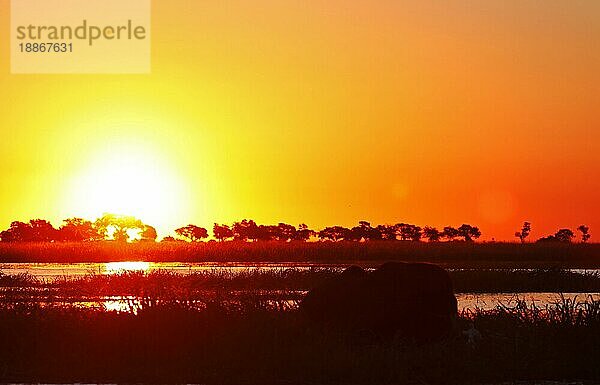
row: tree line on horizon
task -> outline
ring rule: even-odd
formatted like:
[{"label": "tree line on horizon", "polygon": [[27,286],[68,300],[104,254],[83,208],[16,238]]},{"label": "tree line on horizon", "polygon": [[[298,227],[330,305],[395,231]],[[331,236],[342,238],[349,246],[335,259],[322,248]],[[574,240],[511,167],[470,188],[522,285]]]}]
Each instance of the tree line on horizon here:
[{"label": "tree line on horizon", "polygon": [[65,219],[59,228],[55,228],[49,221],[42,219],[34,219],[27,222],[14,221],[7,230],[0,232],[0,242],[78,242],[111,240],[125,242],[135,239],[142,241],[156,241],[157,233],[155,228],[134,217],[110,214],[106,214],[92,222],[81,218],[73,218]]},{"label": "tree line on horizon", "polygon": [[[319,231],[312,230],[305,224],[301,224],[297,227],[286,223],[280,223],[276,225],[259,225],[253,220],[244,219],[231,225],[215,223],[212,230],[213,238],[219,242],[232,241],[257,242],[262,241],[274,241],[287,242],[296,241],[305,242],[315,238],[321,241],[405,241],[419,242],[425,239],[429,242],[452,241],[460,240],[471,243],[482,235],[478,227],[467,224],[458,227],[446,226],[442,230],[429,226],[421,227],[413,224],[403,223],[378,225],[372,226],[368,221],[360,221],[357,226],[350,228],[339,226],[327,227]],[[65,219],[61,226],[56,229],[48,220],[36,219],[26,222],[13,221],[7,230],[0,232],[0,241],[9,243],[20,242],[80,242],[103,241],[131,242],[136,241],[156,242],[157,233],[155,228],[132,216],[106,214],[94,221],[78,218]],[[168,236],[162,239],[163,243],[180,241],[199,242],[209,238],[209,231],[205,228],[190,224],[175,230],[176,237]],[[555,234],[538,239],[537,242],[572,242],[576,236],[573,231],[567,228],[558,230]],[[521,229],[514,234],[524,244],[531,233],[531,223],[525,221]],[[581,240],[584,244],[590,239],[589,226],[581,225],[577,229],[581,234]]]}]

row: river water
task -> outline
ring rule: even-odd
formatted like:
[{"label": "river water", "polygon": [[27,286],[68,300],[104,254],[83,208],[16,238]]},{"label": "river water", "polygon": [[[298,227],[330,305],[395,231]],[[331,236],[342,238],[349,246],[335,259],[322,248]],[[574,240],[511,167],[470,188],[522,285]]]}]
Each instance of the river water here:
[{"label": "river water", "polygon": [[[50,280],[61,277],[79,277],[92,274],[116,274],[131,271],[142,271],[148,273],[158,271],[173,272],[183,274],[188,274],[205,271],[224,270],[233,272],[251,269],[258,269],[263,270],[292,268],[299,269],[308,269],[318,267],[326,267],[336,269],[343,269],[342,265],[282,263],[256,264],[240,263],[163,263],[141,262],[114,262],[112,263],[80,263],[68,264],[46,263],[8,263],[0,264],[0,274],[9,275],[28,274],[43,280]],[[555,304],[564,300],[581,301],[588,299],[600,300],[600,293],[557,293],[544,292],[536,293],[457,293],[459,310],[490,309],[500,306],[514,306],[519,300],[524,302],[529,306],[534,306],[542,307]],[[125,311],[131,311],[138,306],[139,300],[134,297],[108,297],[95,299],[91,302],[79,302],[74,305],[94,307],[102,307],[108,310]],[[294,299],[301,298],[303,292],[295,292]],[[600,270],[572,270],[578,272],[596,272]]]},{"label": "river water", "polygon": [[[188,274],[198,272],[216,270],[241,271],[250,269],[273,270],[292,268],[302,270],[302,269],[321,268],[342,269],[348,265],[332,264],[322,264],[290,262],[286,263],[246,263],[198,262],[190,263],[168,262],[112,262],[108,263],[0,263],[0,273],[7,275],[29,274],[38,278],[50,279],[60,277],[77,277],[92,274],[116,274],[131,271],[153,272],[158,271],[173,272],[183,274]],[[600,273],[600,269],[570,269],[569,271],[580,273]]]},{"label": "river water", "polygon": [[241,271],[250,269],[275,270],[290,268],[301,269],[308,269],[318,267],[325,267],[337,269],[341,269],[345,266],[334,264],[322,264],[274,263],[210,263],[204,262],[190,263],[162,262],[158,263],[152,262],[111,262],[108,263],[0,263],[0,272],[6,275],[15,275],[27,273],[38,278],[50,279],[60,277],[78,277],[93,274],[116,274],[131,271],[142,271],[148,273],[158,271],[173,272],[183,274],[188,274],[198,272],[216,270]]}]

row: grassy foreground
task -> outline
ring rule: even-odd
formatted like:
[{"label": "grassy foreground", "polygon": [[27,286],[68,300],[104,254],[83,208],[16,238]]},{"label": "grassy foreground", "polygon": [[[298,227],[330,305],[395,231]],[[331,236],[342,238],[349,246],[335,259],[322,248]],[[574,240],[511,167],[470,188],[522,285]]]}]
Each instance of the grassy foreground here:
[{"label": "grassy foreground", "polygon": [[494,310],[461,314],[461,328],[466,329],[471,320],[482,335],[471,344],[460,334],[444,342],[418,346],[402,340],[382,341],[371,335],[345,335],[329,330],[319,330],[307,324],[298,311],[279,309],[259,300],[249,298],[235,304],[216,300],[200,311],[178,304],[150,306],[133,315],[90,310],[41,307],[36,305],[0,306],[0,382],[94,382],[244,384],[430,384],[496,383],[509,380],[566,379],[600,380],[600,370],[596,360],[600,355],[600,302],[575,303],[568,301],[547,308],[528,308],[523,302],[512,308],[500,307]]},{"label": "grassy foreground", "polygon": [[[529,307],[523,300],[510,307],[502,305],[492,310],[477,309],[460,313],[458,332],[453,337],[440,343],[421,345],[405,340],[383,340],[370,333],[345,334],[335,330],[323,330],[307,322],[297,307],[297,299],[290,302],[290,294],[310,288],[339,273],[339,269],[317,268],[307,270],[293,269],[212,270],[183,275],[170,272],[134,273],[57,278],[46,282],[29,275],[8,276],[0,274],[0,382],[51,383],[95,382],[144,383],[267,384],[478,384],[518,380],[600,380],[597,358],[600,354],[600,301],[582,297],[578,303],[567,299],[542,307]],[[530,291],[565,288],[595,291],[600,287],[600,278],[596,272],[583,274],[558,270],[509,271],[503,270],[457,270],[451,272],[457,291],[489,291],[494,288]],[[66,305],[65,300],[78,301],[117,295],[139,297],[134,311],[122,313]],[[471,321],[481,336],[470,341],[461,331],[469,329]]]},{"label": "grassy foreground", "polygon": [[[335,330],[323,330],[307,322],[296,306],[303,292],[338,274],[339,267],[315,267],[308,269],[297,268],[228,270],[218,269],[183,275],[164,271],[66,277],[44,280],[26,274],[13,276],[0,274],[0,383],[98,383],[193,383],[218,384],[480,384],[519,380],[573,380],[600,381],[600,302],[590,298],[577,302],[565,299],[558,303],[541,307],[529,307],[523,300],[510,307],[502,305],[492,310],[477,309],[460,313],[459,329],[451,339],[434,344],[418,345],[406,340],[382,340],[371,333],[345,334]],[[600,275],[594,272],[580,273],[553,268],[527,270],[459,269],[450,272],[457,292],[518,292],[533,291],[600,292]],[[94,247],[121,257],[125,260],[153,259],[131,257],[160,251],[164,257],[169,245],[128,245],[106,244],[72,245],[19,245],[8,249],[54,258],[71,249],[93,253]],[[274,245],[281,253],[313,251],[327,253],[381,252],[380,245],[311,244],[307,245]],[[68,305],[69,301],[100,300],[109,296],[133,296],[139,299],[131,312],[114,312]],[[233,250],[245,253],[274,251],[260,245],[178,244],[170,251]],[[448,251],[485,250],[491,245],[457,244]],[[471,322],[481,335],[471,341],[461,332],[469,329]],[[408,244],[398,243],[399,251]],[[395,249],[382,248],[389,254]],[[536,245],[527,245],[540,252]]]},{"label": "grassy foreground", "polygon": [[507,243],[440,242],[433,243],[401,241],[372,241],[363,243],[353,242],[255,242],[211,242],[201,243],[167,242],[162,243],[144,242],[130,244],[113,242],[64,243],[0,243],[0,262],[30,262],[51,263],[135,261],[162,262],[248,262],[253,263],[270,262],[321,263],[378,263],[382,261],[413,261],[438,263],[453,267],[475,268],[490,267],[565,267],[600,268],[600,244],[568,244],[555,242],[531,244]]}]

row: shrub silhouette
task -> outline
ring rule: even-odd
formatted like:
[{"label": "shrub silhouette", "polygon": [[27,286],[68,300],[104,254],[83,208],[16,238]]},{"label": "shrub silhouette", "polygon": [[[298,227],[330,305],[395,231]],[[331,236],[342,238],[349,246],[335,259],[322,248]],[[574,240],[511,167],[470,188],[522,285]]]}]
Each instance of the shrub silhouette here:
[{"label": "shrub silhouette", "polygon": [[575,235],[572,230],[564,228],[557,231],[554,235],[550,235],[546,237],[541,238],[536,242],[554,242],[571,243]]}]

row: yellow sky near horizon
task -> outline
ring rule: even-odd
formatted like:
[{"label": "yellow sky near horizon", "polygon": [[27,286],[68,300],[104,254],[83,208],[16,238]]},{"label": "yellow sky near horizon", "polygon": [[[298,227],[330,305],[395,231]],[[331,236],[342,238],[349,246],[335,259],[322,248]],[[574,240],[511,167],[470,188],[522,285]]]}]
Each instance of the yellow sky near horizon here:
[{"label": "yellow sky near horizon", "polygon": [[486,239],[510,239],[525,219],[533,222],[535,236],[585,223],[600,230],[600,112],[600,1],[554,1],[525,0],[499,1],[274,1],[152,1],[152,73],[148,75],[10,75],[8,0],[0,0],[0,228],[6,228],[11,221],[42,217],[57,223],[63,218],[127,210],[166,234],[177,226],[193,223],[209,226],[250,217],[260,223],[306,223],[316,228],[336,224],[350,226],[363,219],[376,223],[408,222],[438,226],[471,223],[480,226]]}]

